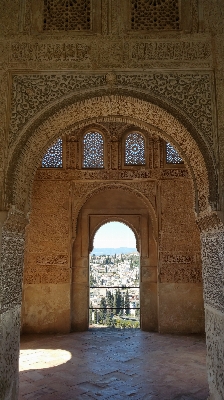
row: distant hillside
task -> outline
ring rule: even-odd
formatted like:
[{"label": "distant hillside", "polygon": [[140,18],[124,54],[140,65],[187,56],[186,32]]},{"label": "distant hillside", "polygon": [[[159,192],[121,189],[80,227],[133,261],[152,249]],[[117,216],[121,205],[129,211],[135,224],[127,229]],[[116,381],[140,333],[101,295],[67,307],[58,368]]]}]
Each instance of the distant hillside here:
[{"label": "distant hillside", "polygon": [[119,248],[94,248],[91,254],[100,255],[112,255],[117,254],[115,255],[126,254],[136,252],[137,252],[136,248],[121,247]]}]

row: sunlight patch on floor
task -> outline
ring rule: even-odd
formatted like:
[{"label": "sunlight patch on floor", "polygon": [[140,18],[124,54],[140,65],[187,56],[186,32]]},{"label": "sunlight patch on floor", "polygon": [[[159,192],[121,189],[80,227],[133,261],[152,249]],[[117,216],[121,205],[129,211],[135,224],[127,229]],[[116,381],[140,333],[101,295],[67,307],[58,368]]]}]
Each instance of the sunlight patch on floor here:
[{"label": "sunlight patch on floor", "polygon": [[20,350],[19,371],[26,371],[28,370],[48,368],[58,366],[70,360],[72,356],[70,352],[65,350],[59,349],[27,349],[23,350]]}]

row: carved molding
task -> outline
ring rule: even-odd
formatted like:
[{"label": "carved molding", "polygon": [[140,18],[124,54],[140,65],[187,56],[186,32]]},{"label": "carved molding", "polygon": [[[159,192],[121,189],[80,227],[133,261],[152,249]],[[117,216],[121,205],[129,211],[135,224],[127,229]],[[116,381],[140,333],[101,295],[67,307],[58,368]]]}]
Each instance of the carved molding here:
[{"label": "carved molding", "polygon": [[87,170],[71,170],[45,169],[39,169],[35,175],[35,179],[40,180],[76,180],[80,181],[93,180],[101,180],[99,181],[107,180],[119,180],[123,181],[136,179],[141,180],[167,179],[184,178],[189,178],[189,174],[187,169],[183,169],[157,170],[152,169],[148,170],[141,169],[143,170],[102,170],[89,171]]},{"label": "carved molding", "polygon": [[56,40],[43,39],[41,43],[34,40],[25,41],[24,39],[10,43],[9,58],[11,64],[21,65],[29,61],[31,66],[36,66],[46,63],[62,63],[76,69],[82,66],[85,68],[93,68],[93,64],[98,68],[103,67],[136,68],[138,69],[144,67],[152,68],[157,66],[168,67],[183,64],[184,66],[205,67],[212,67],[212,58],[211,43],[203,37],[198,40],[178,39],[157,40],[147,37],[142,37],[134,38],[129,36],[127,40],[123,42],[115,37],[111,38],[100,38],[94,37],[91,42],[88,38],[76,38],[72,40]]}]

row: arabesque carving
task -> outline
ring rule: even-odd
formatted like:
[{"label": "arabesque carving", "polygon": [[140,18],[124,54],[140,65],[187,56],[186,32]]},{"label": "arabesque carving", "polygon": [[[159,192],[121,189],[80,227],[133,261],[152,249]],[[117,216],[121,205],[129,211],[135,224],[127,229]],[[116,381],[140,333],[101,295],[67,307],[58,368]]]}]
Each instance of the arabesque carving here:
[{"label": "arabesque carving", "polygon": [[8,216],[3,226],[2,233],[1,267],[1,281],[2,285],[1,298],[1,306],[2,312],[9,310],[13,307],[20,306],[22,298],[22,286],[23,268],[24,254],[25,232],[25,228],[28,222],[23,213],[15,209],[11,209],[8,214]]},{"label": "arabesque carving", "polygon": [[[207,140],[212,144],[212,105],[211,92],[212,78],[210,73],[199,73],[195,72],[187,73],[163,73],[157,74],[153,73],[139,74],[122,73],[117,74],[116,83],[119,86],[139,89],[144,91],[146,90],[181,110],[206,136]],[[18,132],[35,113],[66,94],[73,93],[74,91],[100,87],[106,87],[107,81],[105,74],[85,75],[80,74],[76,75],[65,74],[44,75],[37,74],[33,75],[14,75],[13,80],[13,91],[12,112],[10,126],[10,143],[17,137]]]},{"label": "arabesque carving", "polygon": [[209,231],[203,231],[201,235],[202,251],[203,272],[204,284],[204,298],[205,304],[210,306],[219,311],[224,312],[224,295],[223,291],[224,281],[224,269],[223,265],[224,251],[224,231],[223,226],[218,229],[218,227]]},{"label": "arabesque carving", "polygon": [[208,141],[212,143],[213,139],[212,134],[213,129],[212,124],[212,101],[211,94],[212,78],[210,73],[200,73],[194,72],[193,74],[188,72],[182,73],[176,72],[174,73],[160,73],[156,74],[152,73],[142,74],[127,74],[122,73],[117,75],[117,83],[122,86],[130,88],[132,87],[144,90],[152,91],[155,95],[182,109],[194,123],[205,134]]},{"label": "arabesque carving", "polygon": [[217,396],[216,398],[224,399],[223,374],[223,365],[224,343],[223,339],[224,325],[224,317],[222,314],[211,308],[205,308],[206,320],[206,330],[207,352],[207,357],[208,373],[210,384],[210,390],[212,389]]}]

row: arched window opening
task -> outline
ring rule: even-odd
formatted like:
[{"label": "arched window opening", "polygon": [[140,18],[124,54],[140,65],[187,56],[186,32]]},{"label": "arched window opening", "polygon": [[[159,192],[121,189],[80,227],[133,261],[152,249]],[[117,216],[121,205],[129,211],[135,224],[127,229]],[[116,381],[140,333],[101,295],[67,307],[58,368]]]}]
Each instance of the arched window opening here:
[{"label": "arched window opening", "polygon": [[169,164],[182,164],[184,163],[182,159],[177,151],[170,143],[166,143],[166,163]]},{"label": "arched window opening", "polygon": [[140,290],[139,285],[140,263],[140,258],[136,248],[136,241],[134,233],[129,227],[122,223],[118,222],[110,222],[102,226],[97,232],[94,239],[94,248],[89,259],[89,326],[103,326],[121,328],[140,328]]},{"label": "arched window opening", "polygon": [[45,168],[62,168],[63,165],[62,160],[62,140],[63,139],[59,138],[56,143],[49,148],[44,156],[42,160],[42,167]]},{"label": "arched window opening", "polygon": [[145,165],[145,141],[142,135],[138,133],[133,132],[128,135],[125,140],[125,165]]},{"label": "arched window opening", "polygon": [[103,168],[104,166],[104,142],[103,137],[100,133],[96,132],[90,132],[86,134],[85,133],[83,140],[83,167],[86,168]]}]

